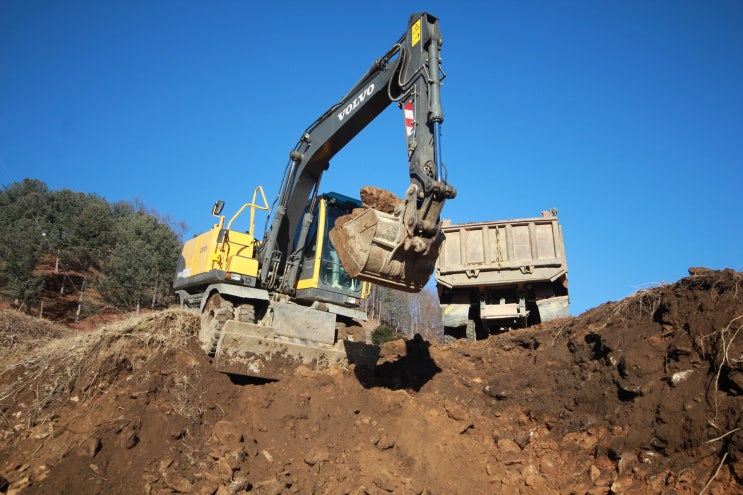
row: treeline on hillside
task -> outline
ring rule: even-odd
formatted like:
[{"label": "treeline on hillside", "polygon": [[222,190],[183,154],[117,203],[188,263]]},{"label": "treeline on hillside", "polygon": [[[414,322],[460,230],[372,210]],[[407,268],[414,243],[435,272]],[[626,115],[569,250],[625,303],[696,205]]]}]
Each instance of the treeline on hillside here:
[{"label": "treeline on hillside", "polygon": [[141,206],[128,202],[110,203],[95,194],[74,192],[67,189],[52,191],[41,180],[25,179],[2,188],[0,192],[0,294],[6,301],[30,314],[41,315],[46,301],[48,313],[57,304],[73,304],[75,321],[83,314],[98,313],[103,305],[127,311],[169,303],[171,299],[171,285],[181,245],[179,236],[166,220]]}]

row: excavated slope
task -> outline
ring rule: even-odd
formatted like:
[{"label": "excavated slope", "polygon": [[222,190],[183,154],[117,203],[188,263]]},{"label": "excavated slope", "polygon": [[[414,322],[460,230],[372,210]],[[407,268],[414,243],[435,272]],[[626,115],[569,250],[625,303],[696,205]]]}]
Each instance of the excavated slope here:
[{"label": "excavated slope", "polygon": [[743,274],[733,271],[696,270],[690,277],[605,304],[576,317],[494,336],[484,341],[444,346],[413,339],[386,344],[374,374],[337,369],[322,373],[300,368],[289,380],[263,383],[217,373],[195,343],[197,316],[180,310],[170,310],[81,333],[9,312],[0,313],[0,493],[77,494],[129,493],[260,494],[478,494],[608,493],[743,494]]}]

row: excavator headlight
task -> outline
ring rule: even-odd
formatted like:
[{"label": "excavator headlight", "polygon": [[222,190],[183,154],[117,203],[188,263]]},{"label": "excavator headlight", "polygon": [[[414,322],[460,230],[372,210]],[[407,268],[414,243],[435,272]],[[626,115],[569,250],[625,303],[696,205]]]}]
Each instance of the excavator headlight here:
[{"label": "excavator headlight", "polygon": [[347,297],[347,302],[348,304],[359,305],[360,303],[360,299],[352,297],[348,296],[350,297]]},{"label": "excavator headlight", "polygon": [[224,277],[228,280],[237,281],[235,282],[240,282],[242,278],[240,274],[236,273],[226,272]]}]

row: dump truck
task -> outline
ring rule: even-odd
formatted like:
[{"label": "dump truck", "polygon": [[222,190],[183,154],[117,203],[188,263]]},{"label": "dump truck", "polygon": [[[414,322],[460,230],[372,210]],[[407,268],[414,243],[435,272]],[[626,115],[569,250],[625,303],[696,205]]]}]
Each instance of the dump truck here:
[{"label": "dump truck", "polygon": [[[440,65],[442,40],[437,18],[426,12],[410,16],[406,32],[376,61],[346,95],[306,128],[289,154],[275,202],[270,207],[261,186],[256,187],[251,198],[228,220],[221,214],[225,203],[217,200],[211,212],[218,220],[211,229],[184,243],[173,285],[182,304],[201,311],[200,343],[219,371],[279,380],[301,365],[314,369],[353,364],[370,366],[370,354],[352,330],[355,320],[363,316],[358,309],[366,282],[410,292],[420,291],[431,277],[443,238],[440,214],[446,200],[454,198],[457,191],[447,183],[447,171],[441,160],[440,138],[443,115],[439,90],[445,74]],[[410,181],[402,203],[392,211],[376,210],[374,200],[362,205],[358,200],[339,193],[320,194],[320,182],[333,157],[387,107],[394,103],[403,110],[406,163]],[[262,240],[255,233],[254,217],[261,211],[267,211],[266,228]],[[249,211],[248,230],[236,228],[238,217]],[[264,167],[251,167],[253,175],[267,172]],[[375,169],[363,168],[358,172],[373,177]]]},{"label": "dump truck", "polygon": [[444,220],[442,228],[445,238],[435,269],[435,277],[442,314],[445,342],[449,343],[462,338],[473,340],[487,337],[491,333],[527,326],[569,316],[568,273],[562,229],[555,209],[542,211],[541,217],[456,224]]}]

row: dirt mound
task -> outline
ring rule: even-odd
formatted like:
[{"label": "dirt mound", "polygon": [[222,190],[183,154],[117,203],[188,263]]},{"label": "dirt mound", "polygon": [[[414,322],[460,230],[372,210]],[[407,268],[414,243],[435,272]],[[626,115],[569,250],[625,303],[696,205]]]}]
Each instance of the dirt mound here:
[{"label": "dirt mound", "polygon": [[[622,301],[603,305],[580,316],[495,336],[485,341],[445,346],[414,339],[386,344],[374,373],[338,369],[320,373],[302,369],[282,382],[259,382],[215,372],[195,342],[197,316],[175,309],[84,333],[54,332],[36,346],[6,337],[14,325],[0,325],[1,336],[16,353],[4,361],[0,379],[0,493],[70,493],[325,494],[616,493],[743,494],[743,334],[743,273],[728,271],[701,271],[676,283],[644,291]],[[40,320],[27,320],[26,326],[43,325]]]}]

